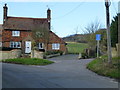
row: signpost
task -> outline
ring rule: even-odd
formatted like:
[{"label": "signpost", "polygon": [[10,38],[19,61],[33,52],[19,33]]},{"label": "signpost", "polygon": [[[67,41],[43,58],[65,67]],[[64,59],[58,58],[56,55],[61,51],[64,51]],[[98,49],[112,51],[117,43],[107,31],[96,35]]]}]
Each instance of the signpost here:
[{"label": "signpost", "polygon": [[96,34],[97,46],[97,59],[99,56],[99,42],[101,39],[101,34]]}]

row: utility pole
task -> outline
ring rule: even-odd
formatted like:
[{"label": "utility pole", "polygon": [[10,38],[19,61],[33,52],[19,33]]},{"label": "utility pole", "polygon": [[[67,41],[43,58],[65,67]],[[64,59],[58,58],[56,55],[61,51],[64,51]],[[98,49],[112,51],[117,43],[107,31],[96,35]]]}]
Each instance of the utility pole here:
[{"label": "utility pole", "polygon": [[118,7],[118,55],[120,58],[120,2],[119,0]]},{"label": "utility pole", "polygon": [[107,33],[107,47],[108,59],[108,63],[111,64],[112,64],[112,60],[111,49],[111,42],[110,29],[110,19],[109,15],[110,17],[109,12],[110,1],[106,0],[105,0],[106,12],[106,19]]}]

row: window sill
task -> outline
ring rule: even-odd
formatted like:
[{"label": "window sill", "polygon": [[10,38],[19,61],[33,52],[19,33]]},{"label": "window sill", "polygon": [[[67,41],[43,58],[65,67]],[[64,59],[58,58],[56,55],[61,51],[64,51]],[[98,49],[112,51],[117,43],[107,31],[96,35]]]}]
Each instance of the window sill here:
[{"label": "window sill", "polygon": [[14,37],[21,37],[19,36],[11,36]]}]

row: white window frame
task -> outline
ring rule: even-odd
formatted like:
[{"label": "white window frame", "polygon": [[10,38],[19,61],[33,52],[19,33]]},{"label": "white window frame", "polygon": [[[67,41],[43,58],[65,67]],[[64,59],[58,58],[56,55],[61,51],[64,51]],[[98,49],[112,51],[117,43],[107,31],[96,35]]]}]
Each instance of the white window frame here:
[{"label": "white window frame", "polygon": [[58,43],[53,43],[52,45],[52,49],[55,50],[59,50],[60,48],[60,44]]},{"label": "white window frame", "polygon": [[44,49],[44,43],[39,43],[39,49]]},{"label": "white window frame", "polygon": [[21,42],[10,42],[10,47],[13,48],[21,48]]},{"label": "white window frame", "polygon": [[20,36],[20,31],[12,31],[12,36]]}]

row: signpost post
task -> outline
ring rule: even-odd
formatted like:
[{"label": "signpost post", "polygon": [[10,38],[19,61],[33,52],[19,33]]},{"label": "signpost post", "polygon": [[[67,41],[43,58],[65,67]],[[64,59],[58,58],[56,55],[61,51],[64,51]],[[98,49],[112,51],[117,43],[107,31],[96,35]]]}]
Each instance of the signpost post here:
[{"label": "signpost post", "polygon": [[99,42],[101,39],[101,34],[96,34],[97,46],[97,59],[99,56]]}]

